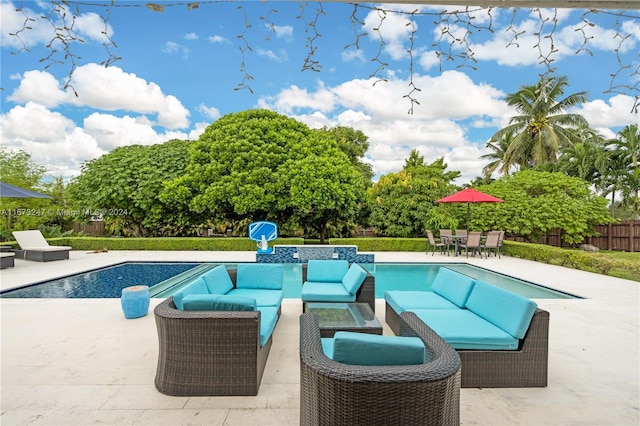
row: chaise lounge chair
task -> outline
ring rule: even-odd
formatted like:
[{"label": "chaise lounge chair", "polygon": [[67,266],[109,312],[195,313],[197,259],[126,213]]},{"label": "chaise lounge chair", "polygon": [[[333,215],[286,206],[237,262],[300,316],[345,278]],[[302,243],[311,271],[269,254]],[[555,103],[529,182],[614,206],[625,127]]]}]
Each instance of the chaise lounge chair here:
[{"label": "chaise lounge chair", "polygon": [[69,259],[69,252],[73,247],[61,246],[50,246],[42,234],[39,230],[29,230],[25,231],[14,231],[12,234],[20,246],[20,250],[15,250],[16,257],[24,259],[42,262]]}]

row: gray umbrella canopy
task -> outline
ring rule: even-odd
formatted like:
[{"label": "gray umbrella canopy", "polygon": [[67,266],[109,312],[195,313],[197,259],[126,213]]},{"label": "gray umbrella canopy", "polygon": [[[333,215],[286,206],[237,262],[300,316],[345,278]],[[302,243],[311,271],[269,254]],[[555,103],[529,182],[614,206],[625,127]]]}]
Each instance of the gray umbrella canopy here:
[{"label": "gray umbrella canopy", "polygon": [[53,197],[33,191],[12,185],[6,183],[0,182],[0,197],[3,198],[53,198]]}]

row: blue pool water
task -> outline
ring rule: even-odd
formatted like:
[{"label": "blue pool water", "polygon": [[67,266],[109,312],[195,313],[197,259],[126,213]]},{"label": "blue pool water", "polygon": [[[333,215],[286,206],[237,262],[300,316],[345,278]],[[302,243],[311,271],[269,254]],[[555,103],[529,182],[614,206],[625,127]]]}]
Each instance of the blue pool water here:
[{"label": "blue pool water", "polygon": [[[215,264],[138,262],[127,263],[67,277],[0,293],[0,297],[13,298],[119,298],[123,288],[134,285],[148,285],[151,289],[151,294],[163,297],[171,294],[173,285],[198,272],[199,268],[207,268]],[[574,298],[574,296],[473,266],[465,264],[389,264],[362,265],[376,277],[376,298],[383,298],[385,290],[430,290],[432,282],[440,267],[445,267],[504,288],[526,297],[534,299],[565,298]],[[284,286],[285,298],[300,298],[302,275],[302,268],[300,264],[284,264]],[[224,263],[228,267],[234,267],[238,264]]]}]

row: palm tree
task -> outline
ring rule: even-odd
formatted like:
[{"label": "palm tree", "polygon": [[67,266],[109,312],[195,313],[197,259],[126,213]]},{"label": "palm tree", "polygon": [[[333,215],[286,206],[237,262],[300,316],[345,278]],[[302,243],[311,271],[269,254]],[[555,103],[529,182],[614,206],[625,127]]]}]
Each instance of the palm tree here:
[{"label": "palm tree", "polygon": [[623,195],[632,199],[633,207],[633,215],[637,220],[640,201],[639,197],[640,189],[640,132],[637,124],[627,126],[618,133],[618,138],[612,140],[610,146],[616,155],[620,157],[623,167],[622,166],[623,173],[619,178],[624,184]]},{"label": "palm tree", "polygon": [[588,127],[582,127],[572,130],[581,141],[562,147],[558,163],[558,170],[564,172],[568,175],[578,177],[594,185],[601,174],[600,170],[605,169],[609,154],[603,136],[595,130]]},{"label": "palm tree", "polygon": [[507,150],[513,140],[513,132],[508,132],[510,133],[503,134],[502,137],[496,140],[492,139],[486,144],[486,148],[490,149],[492,152],[481,156],[480,158],[483,159],[491,160],[482,170],[484,178],[487,178],[493,174],[496,170],[504,175],[508,174],[508,170],[507,163],[504,161]]},{"label": "palm tree", "polygon": [[506,100],[509,106],[514,107],[521,114],[511,118],[508,126],[495,133],[491,140],[498,141],[512,132],[513,138],[505,153],[502,168],[506,170],[512,167],[528,168],[550,162],[556,162],[558,153],[563,146],[568,146],[579,140],[575,133],[571,132],[569,128],[588,127],[588,123],[581,115],[565,113],[567,109],[583,103],[587,100],[585,92],[579,92],[560,99],[568,83],[567,76],[556,77],[542,76],[539,82],[533,86],[524,86],[515,93],[507,95]]}]

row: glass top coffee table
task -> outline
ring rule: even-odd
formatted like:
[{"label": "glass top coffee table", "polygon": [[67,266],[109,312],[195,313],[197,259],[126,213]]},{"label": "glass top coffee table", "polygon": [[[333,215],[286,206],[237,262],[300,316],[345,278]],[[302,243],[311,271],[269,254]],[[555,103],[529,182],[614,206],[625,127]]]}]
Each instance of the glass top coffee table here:
[{"label": "glass top coffee table", "polygon": [[382,325],[376,317],[370,306],[366,303],[331,303],[311,302],[305,304],[305,311],[315,314],[318,319],[321,335],[321,337],[332,337],[338,331],[348,331],[365,333],[382,335],[383,331]]}]

